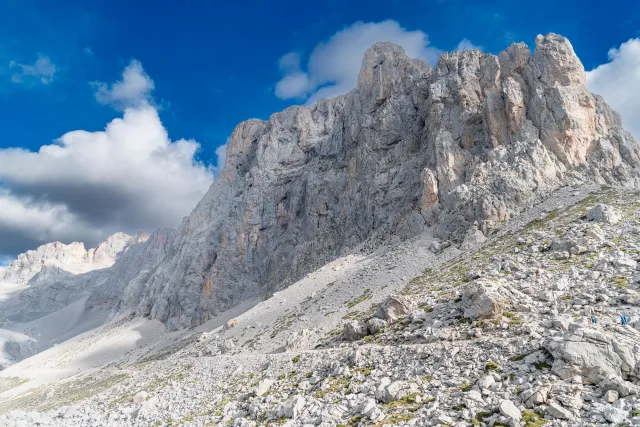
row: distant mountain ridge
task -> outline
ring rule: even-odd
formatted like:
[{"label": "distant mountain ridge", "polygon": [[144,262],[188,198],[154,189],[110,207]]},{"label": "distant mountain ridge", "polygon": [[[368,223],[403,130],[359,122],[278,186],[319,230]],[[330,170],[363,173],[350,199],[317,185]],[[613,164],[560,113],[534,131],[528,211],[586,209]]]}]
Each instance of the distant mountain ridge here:
[{"label": "distant mountain ridge", "polygon": [[[52,268],[57,268],[73,274],[80,274],[96,269],[109,267],[114,263],[118,254],[124,250],[131,243],[132,237],[124,233],[115,233],[93,248],[87,250],[82,242],[73,242],[67,245],[59,242],[47,243],[37,248],[18,255],[16,260],[6,267],[0,270],[0,282],[9,282],[17,284],[25,284],[45,267]],[[137,237],[138,241],[147,240],[142,235]]]}]

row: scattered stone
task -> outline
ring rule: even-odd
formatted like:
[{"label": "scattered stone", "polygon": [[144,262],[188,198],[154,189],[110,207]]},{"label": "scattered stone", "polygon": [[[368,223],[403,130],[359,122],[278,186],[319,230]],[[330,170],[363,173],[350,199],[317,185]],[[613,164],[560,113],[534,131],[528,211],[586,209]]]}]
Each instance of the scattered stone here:
[{"label": "scattered stone", "polygon": [[375,335],[385,330],[387,326],[387,322],[386,321],[379,318],[373,317],[374,318],[370,318],[367,322],[367,327],[370,334]]},{"label": "scattered stone", "polygon": [[574,417],[573,413],[569,410],[565,408],[555,401],[549,401],[547,411],[552,417],[567,420],[572,420]]},{"label": "scattered stone", "polygon": [[515,423],[519,423],[522,417],[521,411],[517,408],[513,402],[509,400],[504,400],[500,402],[499,408],[501,413]]},{"label": "scattered stone", "polygon": [[254,394],[259,397],[263,396],[266,392],[267,393],[275,381],[270,379],[264,379],[258,384],[254,391]]}]

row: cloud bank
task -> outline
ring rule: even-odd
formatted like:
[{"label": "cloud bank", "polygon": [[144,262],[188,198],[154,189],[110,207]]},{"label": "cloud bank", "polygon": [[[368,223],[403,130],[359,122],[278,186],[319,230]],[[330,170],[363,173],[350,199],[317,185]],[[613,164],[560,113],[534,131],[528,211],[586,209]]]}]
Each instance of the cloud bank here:
[{"label": "cloud bank", "polygon": [[49,145],[44,145],[36,152],[18,148],[0,149],[0,226],[0,254],[15,254],[46,242],[80,240],[91,246],[118,230],[133,233],[141,229],[149,231],[159,228],[178,226],[183,216],[188,215],[207,190],[213,179],[214,168],[196,160],[196,154],[201,146],[194,140],[171,140],[159,117],[158,112],[149,101],[153,83],[138,61],[133,61],[125,70],[121,80],[113,84],[97,86],[96,98],[124,110],[123,116],[108,123],[104,130],[94,132],[79,130],[68,132]]},{"label": "cloud bank", "polygon": [[611,48],[608,53],[609,62],[599,66],[591,71],[587,72],[587,80],[590,90],[602,96],[613,109],[620,113],[625,127],[634,137],[640,143],[640,37],[626,41],[618,48]]}]

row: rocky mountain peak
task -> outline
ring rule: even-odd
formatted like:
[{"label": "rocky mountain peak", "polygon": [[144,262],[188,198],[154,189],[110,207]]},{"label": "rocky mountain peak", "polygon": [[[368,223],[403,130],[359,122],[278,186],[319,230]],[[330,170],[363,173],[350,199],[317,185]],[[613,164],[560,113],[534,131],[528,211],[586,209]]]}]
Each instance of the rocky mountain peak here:
[{"label": "rocky mountain peak", "polygon": [[476,51],[444,53],[433,68],[423,61],[408,58],[401,47],[390,43],[376,43],[364,55],[357,88],[348,94],[306,107],[295,106],[274,114],[267,121],[251,120],[238,124],[228,143],[226,165],[194,212],[182,224],[166,258],[144,285],[136,284],[140,301],[122,301],[118,310],[143,313],[165,321],[172,327],[194,326],[248,298],[265,297],[363,242],[383,241],[390,237],[404,239],[430,228],[437,237],[457,242],[464,240],[470,225],[488,236],[504,222],[560,187],[571,183],[592,182],[631,186],[639,184],[640,150],[617,116],[602,99],[588,92],[583,68],[567,39],[554,34],[537,37],[534,55],[524,43],[513,44],[497,56]]},{"label": "rocky mountain peak", "polygon": [[575,53],[571,44],[568,39],[560,35],[551,33],[546,35],[537,35],[535,42],[535,50],[533,58],[534,71],[535,77],[539,79],[549,86],[559,85],[562,86],[569,86],[586,85],[586,78],[584,68],[581,62]]}]

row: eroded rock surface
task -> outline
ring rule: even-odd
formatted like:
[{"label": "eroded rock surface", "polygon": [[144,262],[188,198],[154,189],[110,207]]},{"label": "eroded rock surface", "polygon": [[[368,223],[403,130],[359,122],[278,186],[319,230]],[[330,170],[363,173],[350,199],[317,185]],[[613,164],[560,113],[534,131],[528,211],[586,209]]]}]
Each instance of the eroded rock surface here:
[{"label": "eroded rock surface", "polygon": [[433,68],[424,62],[408,58],[399,46],[379,42],[366,52],[356,88],[348,94],[307,107],[293,107],[272,115],[268,121],[252,120],[239,124],[229,140],[225,167],[191,215],[182,223],[165,259],[144,283],[135,283],[137,298],[122,298],[119,311],[150,315],[175,328],[194,326],[248,298],[267,296],[364,241],[392,236],[407,238],[432,225],[438,237],[460,243],[472,223],[484,235],[562,185],[587,181],[629,186],[637,184],[640,149],[623,127],[618,115],[587,89],[584,70],[569,41],[559,35],[537,36],[534,55],[524,43],[514,44],[497,56],[476,51],[444,53]]}]

